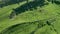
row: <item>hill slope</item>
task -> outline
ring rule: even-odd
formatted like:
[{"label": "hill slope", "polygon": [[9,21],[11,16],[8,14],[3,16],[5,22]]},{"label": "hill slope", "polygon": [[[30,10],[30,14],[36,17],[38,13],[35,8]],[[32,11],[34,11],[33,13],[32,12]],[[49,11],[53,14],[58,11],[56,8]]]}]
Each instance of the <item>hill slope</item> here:
[{"label": "hill slope", "polygon": [[[8,4],[8,6],[3,6],[5,7],[0,8],[0,34],[60,34],[60,1],[58,0],[58,1],[53,1],[53,4],[50,0],[50,2],[46,0],[37,0],[39,1],[34,0],[36,1],[31,1],[27,3],[25,2],[27,1],[20,2],[18,5],[17,3],[13,4]],[[56,2],[57,2],[59,3],[57,4]]]}]

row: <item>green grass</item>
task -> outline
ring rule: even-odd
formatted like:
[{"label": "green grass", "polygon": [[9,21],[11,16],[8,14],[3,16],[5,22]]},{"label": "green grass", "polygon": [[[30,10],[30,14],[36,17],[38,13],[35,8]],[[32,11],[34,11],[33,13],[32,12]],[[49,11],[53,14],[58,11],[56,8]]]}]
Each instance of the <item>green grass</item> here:
[{"label": "green grass", "polygon": [[[16,17],[14,20],[9,19],[9,16],[11,14],[13,8],[16,8],[26,3],[26,2],[23,2],[18,5],[18,4],[13,4],[13,5],[5,6],[6,7],[0,8],[0,32],[2,32],[7,29],[6,28],[10,27],[16,24],[24,23],[24,22],[31,22],[31,21],[35,21],[35,20],[44,20],[44,19],[49,19],[49,18],[56,18],[57,21],[54,22],[53,24],[55,29],[57,29],[58,32],[58,34],[60,34],[60,15],[58,13],[60,13],[60,5],[52,4],[52,3],[49,3],[49,5],[46,5],[42,7],[43,10],[43,12],[40,12],[41,7],[38,6],[37,9],[33,9],[33,11],[30,11],[30,10],[20,14],[17,16]],[[25,27],[19,26],[14,29],[12,33],[10,32],[11,34],[17,34],[18,33],[18,34],[28,34],[31,32],[36,28],[36,24],[31,24],[31,25],[25,26]],[[50,30],[50,27],[47,25],[41,28],[40,28],[35,32],[35,34],[56,34],[56,32],[54,30]],[[7,33],[6,34],[10,33],[7,31]],[[25,28],[25,30],[23,28]],[[16,31],[18,31],[16,32]],[[26,30],[26,31],[25,30]],[[20,32],[21,31],[21,32]]]}]

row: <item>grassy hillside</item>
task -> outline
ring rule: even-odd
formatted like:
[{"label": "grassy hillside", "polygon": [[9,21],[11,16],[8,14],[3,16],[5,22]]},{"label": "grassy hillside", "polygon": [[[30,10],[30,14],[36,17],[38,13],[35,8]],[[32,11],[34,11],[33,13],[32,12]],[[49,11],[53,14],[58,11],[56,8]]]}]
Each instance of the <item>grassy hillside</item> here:
[{"label": "grassy hillside", "polygon": [[[1,8],[0,8],[0,34],[60,34],[60,0],[55,0],[54,2],[53,0],[24,0],[21,2],[20,1],[16,3],[15,1],[12,1],[12,0],[6,0],[7,1],[3,0],[4,2],[2,2],[2,0],[0,1],[0,6]],[[11,1],[14,3],[10,3]],[[27,1],[29,1],[27,2]],[[17,0],[16,1],[17,1]],[[5,2],[5,3],[4,3]],[[7,4],[6,3],[7,3]],[[3,5],[2,5],[3,4]]]}]

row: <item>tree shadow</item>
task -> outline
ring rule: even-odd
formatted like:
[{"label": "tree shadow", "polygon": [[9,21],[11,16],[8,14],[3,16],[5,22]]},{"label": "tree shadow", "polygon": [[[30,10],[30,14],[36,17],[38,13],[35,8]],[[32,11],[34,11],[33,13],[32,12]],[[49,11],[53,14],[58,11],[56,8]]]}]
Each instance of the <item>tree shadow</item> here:
[{"label": "tree shadow", "polygon": [[32,12],[33,8],[36,9],[37,9],[37,6],[40,6],[41,7],[45,5],[48,5],[48,3],[43,3],[46,1],[42,0],[38,0],[40,1],[35,1],[27,3],[15,9],[12,9],[15,11],[16,15],[17,15],[26,11],[31,10]]},{"label": "tree shadow", "polygon": [[60,1],[56,0],[46,0],[49,2],[56,3],[54,4],[60,5]]},{"label": "tree shadow", "polygon": [[[0,5],[1,9],[2,7],[14,4],[18,3],[17,4],[21,3],[19,2],[27,1],[28,3],[28,0],[13,0],[5,1],[3,0],[2,4],[1,2]],[[3,4],[3,2],[4,2],[4,3]]]},{"label": "tree shadow", "polygon": [[54,1],[55,4],[60,5],[60,2],[58,1]]}]

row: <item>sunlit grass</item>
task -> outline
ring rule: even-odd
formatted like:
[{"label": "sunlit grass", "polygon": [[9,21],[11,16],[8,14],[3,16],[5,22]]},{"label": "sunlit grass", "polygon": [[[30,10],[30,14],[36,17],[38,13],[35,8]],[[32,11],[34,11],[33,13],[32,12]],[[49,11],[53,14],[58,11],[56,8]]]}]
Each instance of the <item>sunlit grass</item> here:
[{"label": "sunlit grass", "polygon": [[[14,20],[9,19],[9,16],[13,8],[16,8],[26,3],[26,2],[22,2],[22,3],[20,3],[19,5],[17,4],[10,5],[5,7],[6,7],[0,8],[0,32],[6,28],[10,27],[11,26],[16,24],[18,24],[23,22],[30,22],[30,21],[35,21],[35,20],[44,20],[45,19],[51,18],[52,16],[53,18],[56,17],[57,21],[53,24],[58,31],[58,32],[60,32],[60,25],[59,24],[60,24],[60,17],[58,13],[60,12],[60,5],[52,4],[52,3],[49,3],[49,5],[46,5],[42,7],[43,10],[42,10],[43,12],[40,12],[41,7],[38,6],[37,9],[33,9],[33,11],[31,11],[30,10],[20,14],[18,16],[16,16],[16,18]],[[48,26],[45,26],[43,28],[41,28],[35,32],[35,34],[40,34],[40,33],[42,34],[49,32],[50,34],[56,34],[56,32],[50,30]],[[35,28],[35,25],[34,26],[32,25],[32,26],[29,26],[27,28],[31,27],[31,32]],[[24,30],[23,32],[21,32],[21,34],[25,34]],[[47,30],[47,32],[44,31]],[[41,32],[44,32],[44,33],[41,33]],[[28,34],[27,32],[26,34]],[[33,26],[33,27],[32,27]],[[28,31],[28,30],[27,30]],[[19,32],[18,32],[19,33]],[[50,32],[51,32],[51,33]],[[14,34],[14,33],[13,33]]]}]

